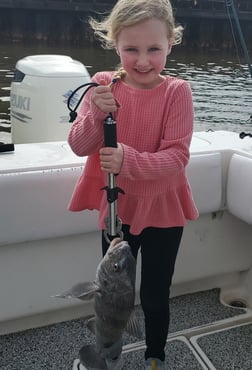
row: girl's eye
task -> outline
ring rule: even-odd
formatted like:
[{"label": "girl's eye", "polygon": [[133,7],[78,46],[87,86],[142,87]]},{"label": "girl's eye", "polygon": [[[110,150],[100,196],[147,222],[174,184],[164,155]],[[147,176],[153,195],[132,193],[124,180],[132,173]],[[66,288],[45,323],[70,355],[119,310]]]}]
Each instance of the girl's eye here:
[{"label": "girl's eye", "polygon": [[126,51],[129,52],[135,52],[138,51],[134,48],[127,48]]},{"label": "girl's eye", "polygon": [[159,51],[160,49],[156,47],[153,47],[148,50],[151,52]]}]

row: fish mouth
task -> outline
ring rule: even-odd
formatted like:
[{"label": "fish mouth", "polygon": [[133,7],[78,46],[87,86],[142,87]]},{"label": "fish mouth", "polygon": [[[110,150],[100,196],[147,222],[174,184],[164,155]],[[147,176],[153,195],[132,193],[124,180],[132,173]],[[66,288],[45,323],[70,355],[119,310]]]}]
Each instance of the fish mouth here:
[{"label": "fish mouth", "polygon": [[113,251],[121,249],[126,249],[124,250],[128,249],[130,250],[130,248],[128,242],[120,239],[121,238],[115,238],[111,241],[108,251],[112,252]]},{"label": "fish mouth", "polygon": [[109,248],[113,249],[117,247],[121,246],[122,242],[125,246],[125,244],[129,244],[127,242],[122,240],[119,238],[115,238],[111,241],[110,246]]}]

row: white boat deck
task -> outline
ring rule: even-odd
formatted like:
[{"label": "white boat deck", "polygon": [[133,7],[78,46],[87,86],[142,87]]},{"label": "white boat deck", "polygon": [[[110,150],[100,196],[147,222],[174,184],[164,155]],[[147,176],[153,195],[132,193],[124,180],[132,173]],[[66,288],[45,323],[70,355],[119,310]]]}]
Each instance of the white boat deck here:
[{"label": "white boat deck", "polygon": [[[252,326],[252,313],[250,309],[235,308],[224,305],[220,302],[220,289],[212,290],[179,296],[171,299],[171,314],[170,333],[167,341],[166,352],[167,370],[200,370],[204,369],[215,370],[228,370],[232,369],[251,370],[252,358],[251,344]],[[87,328],[85,319],[81,318],[40,328],[27,330],[23,332],[0,336],[0,346],[2,354],[0,361],[0,370],[38,370],[42,369],[55,370],[70,370],[74,359],[78,357],[78,350],[85,344],[94,343],[94,337]],[[144,338],[138,340],[126,334],[124,338],[124,347],[123,351],[124,365],[123,370],[143,370]],[[143,318],[141,308],[137,305],[136,310],[140,322],[143,327]]]}]

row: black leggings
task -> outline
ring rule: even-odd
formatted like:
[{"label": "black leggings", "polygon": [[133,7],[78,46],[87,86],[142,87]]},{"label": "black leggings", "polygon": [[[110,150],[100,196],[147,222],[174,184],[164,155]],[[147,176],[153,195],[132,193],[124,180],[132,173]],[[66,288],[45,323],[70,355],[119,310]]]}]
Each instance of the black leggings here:
[{"label": "black leggings", "polygon": [[[134,235],[130,234],[128,225],[123,225],[122,230],[124,234],[124,240],[128,241],[133,255],[137,260],[138,251],[141,245],[141,256],[142,260],[141,279],[140,294],[141,304],[144,312],[145,320],[145,325],[146,347],[145,358],[154,357],[164,361],[165,357],[164,350],[168,333],[169,325],[169,296],[173,273],[178,250],[182,236],[183,231],[183,227],[161,228],[147,227],[138,235]],[[108,244],[102,232],[102,250],[104,255],[108,248]]]}]

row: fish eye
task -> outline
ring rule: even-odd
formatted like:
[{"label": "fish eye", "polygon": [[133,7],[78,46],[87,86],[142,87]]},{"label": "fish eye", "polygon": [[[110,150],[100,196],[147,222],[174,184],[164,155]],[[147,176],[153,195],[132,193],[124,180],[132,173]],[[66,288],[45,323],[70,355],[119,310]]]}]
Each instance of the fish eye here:
[{"label": "fish eye", "polygon": [[119,268],[119,264],[118,263],[114,263],[113,265],[113,269],[116,273],[117,272]]}]

